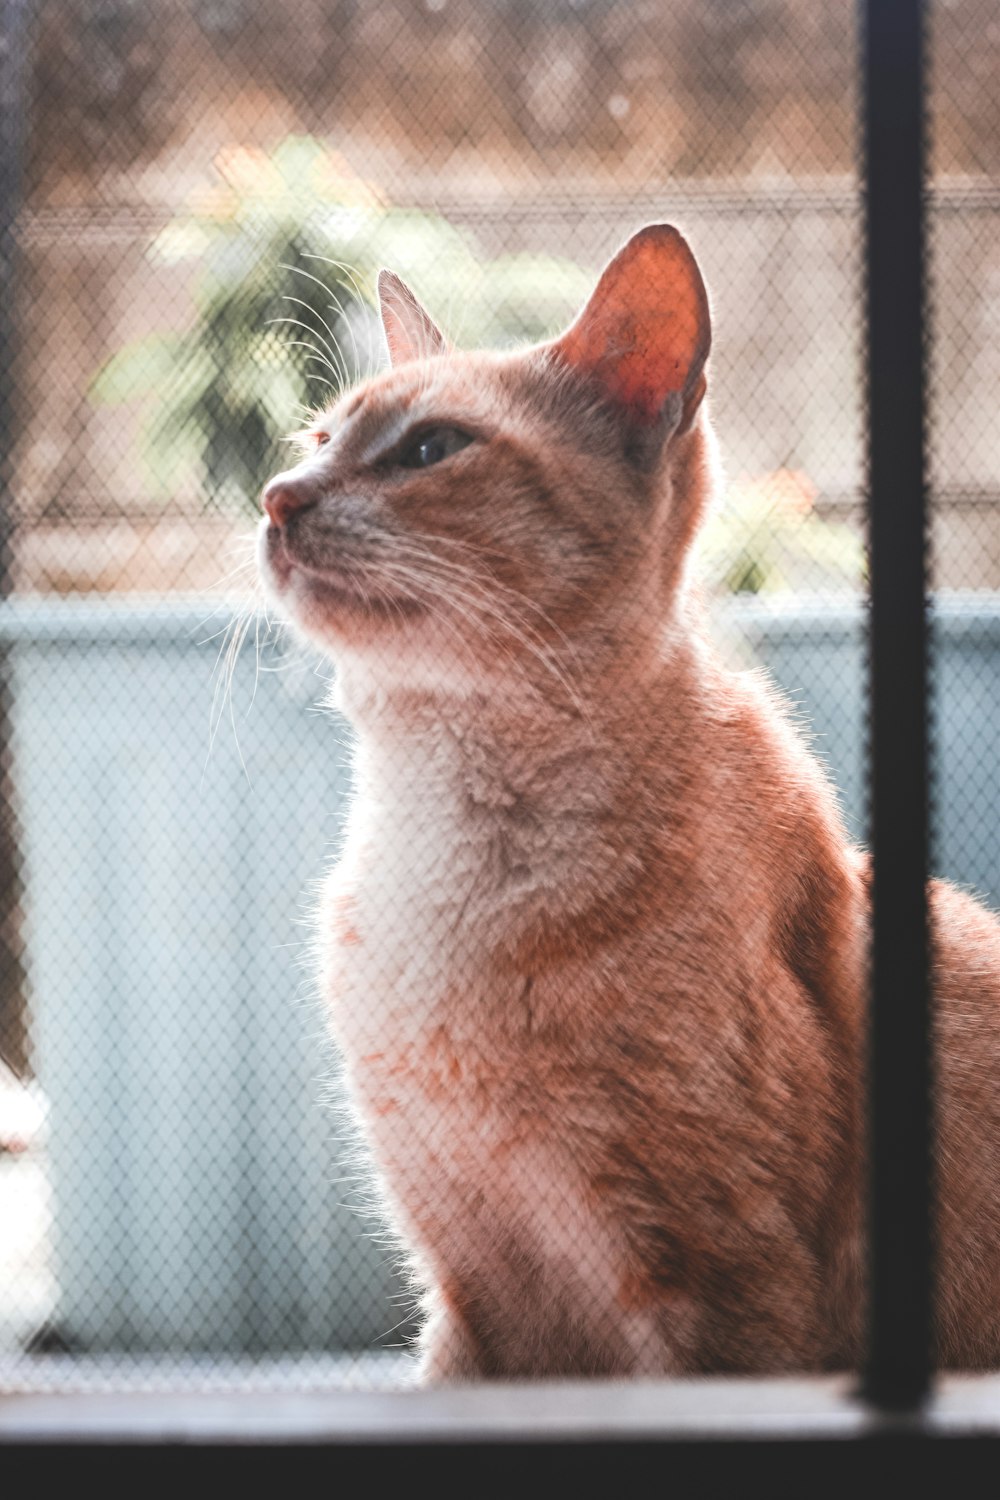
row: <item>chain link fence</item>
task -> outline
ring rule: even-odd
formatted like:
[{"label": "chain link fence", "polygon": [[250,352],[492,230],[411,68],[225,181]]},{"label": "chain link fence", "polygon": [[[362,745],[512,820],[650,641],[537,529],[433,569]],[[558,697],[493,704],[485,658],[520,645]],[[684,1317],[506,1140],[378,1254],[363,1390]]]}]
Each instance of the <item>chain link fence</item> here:
[{"label": "chain link fence", "polygon": [[[20,76],[24,113],[19,173],[8,180],[5,274],[16,312],[3,339],[4,598],[0,612],[7,803],[0,858],[5,963],[0,1008],[0,1378],[20,1387],[197,1378],[392,1383],[409,1378],[418,1308],[349,1115],[309,956],[316,885],[343,839],[350,794],[351,727],[326,702],[334,669],[283,629],[261,598],[252,551],[263,482],[290,463],[285,436],[383,362],[375,277],[383,264],[403,277],[459,347],[509,349],[562,332],[589,296],[602,264],[646,222],[681,226],[709,286],[714,330],[708,396],[726,480],[698,542],[698,569],[725,657],[772,671],[835,780],[850,836],[864,840],[861,297],[854,10],[793,0],[625,5],[608,0],[291,1],[279,9],[254,0],[0,2],[9,74]],[[933,393],[937,870],[993,901],[1000,899],[1000,819],[995,792],[1000,566],[997,370],[1000,23],[980,0],[958,0],[933,12]],[[386,883],[444,879],[400,845]],[[580,1209],[566,1196],[567,1244]]]}]

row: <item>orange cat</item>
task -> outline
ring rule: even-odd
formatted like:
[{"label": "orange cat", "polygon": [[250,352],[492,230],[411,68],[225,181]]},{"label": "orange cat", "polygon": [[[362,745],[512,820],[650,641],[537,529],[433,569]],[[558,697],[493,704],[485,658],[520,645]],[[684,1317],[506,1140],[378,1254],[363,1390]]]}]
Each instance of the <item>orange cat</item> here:
[{"label": "orange cat", "polygon": [[[867,865],[847,841],[829,784],[760,676],[727,672],[708,646],[686,579],[689,549],[714,487],[713,446],[704,406],[710,330],[707,294],[690,250],[675,229],[655,225],[638,233],[609,265],[577,323],[558,341],[514,353],[456,353],[402,283],[384,272],[379,285],[392,369],[346,396],[313,426],[302,462],[267,485],[259,557],[270,595],[337,663],[336,701],[356,728],[356,789],[343,856],[329,879],[319,918],[322,982],[355,1108],[380,1172],[387,1206],[425,1298],[423,1370],[430,1379],[822,1370],[857,1364],[863,1325],[861,1053],[866,986]],[[939,1358],[954,1367],[1000,1363],[1000,924],[968,897],[936,884],[941,1134]]]}]

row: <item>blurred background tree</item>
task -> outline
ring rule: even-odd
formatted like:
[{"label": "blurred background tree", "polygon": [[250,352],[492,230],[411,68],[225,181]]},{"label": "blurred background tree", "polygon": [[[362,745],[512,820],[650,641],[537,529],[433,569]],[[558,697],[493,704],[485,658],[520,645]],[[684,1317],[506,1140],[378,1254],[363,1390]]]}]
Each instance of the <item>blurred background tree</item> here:
[{"label": "blurred background tree", "polygon": [[589,290],[591,277],[567,259],[520,253],[483,261],[462,231],[432,213],[394,209],[333,150],[313,137],[289,137],[271,154],[240,148],[221,155],[219,187],[198,192],[189,208],[163,229],[149,249],[154,262],[190,261],[197,269],[196,320],[188,331],[157,333],[127,345],[104,362],[91,385],[92,400],[103,405],[147,401],[146,456],[155,488],[168,497],[180,471],[195,469],[207,504],[228,510],[254,503],[263,478],[275,460],[275,446],[297,421],[379,366],[384,356],[374,288],[379,267],[386,264],[404,278],[460,342],[464,330],[479,344],[495,346],[544,337],[569,322]]},{"label": "blurred background tree", "polygon": [[710,516],[697,542],[700,575],[714,592],[751,593],[811,590],[838,593],[855,590],[866,576],[863,544],[858,530],[842,521],[816,513],[817,487],[803,471],[785,468],[756,476],[736,476],[726,487],[724,495]]}]

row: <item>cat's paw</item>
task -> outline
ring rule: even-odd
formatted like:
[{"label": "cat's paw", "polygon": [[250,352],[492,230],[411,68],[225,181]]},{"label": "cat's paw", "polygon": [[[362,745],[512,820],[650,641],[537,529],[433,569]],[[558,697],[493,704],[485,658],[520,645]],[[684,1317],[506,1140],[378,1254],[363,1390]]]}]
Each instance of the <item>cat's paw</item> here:
[{"label": "cat's paw", "polygon": [[423,1386],[432,1386],[470,1383],[484,1378],[475,1344],[465,1325],[443,1305],[439,1305],[430,1313],[420,1336],[419,1347],[418,1383]]}]

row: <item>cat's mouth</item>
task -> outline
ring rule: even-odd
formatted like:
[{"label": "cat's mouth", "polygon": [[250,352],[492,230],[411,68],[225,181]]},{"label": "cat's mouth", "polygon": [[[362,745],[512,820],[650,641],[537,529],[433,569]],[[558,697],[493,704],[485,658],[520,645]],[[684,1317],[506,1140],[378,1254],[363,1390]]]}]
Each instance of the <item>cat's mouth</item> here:
[{"label": "cat's mouth", "polygon": [[320,566],[302,559],[289,545],[283,528],[265,522],[261,535],[260,562],[262,571],[276,593],[293,605],[297,596],[306,598],[312,608],[333,615],[346,611],[386,617],[412,616],[423,612],[426,606],[411,594],[403,592],[382,576],[376,565],[346,558],[333,564]]}]

